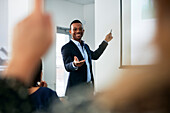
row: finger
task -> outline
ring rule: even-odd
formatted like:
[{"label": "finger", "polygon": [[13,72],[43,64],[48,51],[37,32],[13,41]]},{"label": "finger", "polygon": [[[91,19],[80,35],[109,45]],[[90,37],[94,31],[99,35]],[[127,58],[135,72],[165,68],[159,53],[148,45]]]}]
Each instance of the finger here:
[{"label": "finger", "polygon": [[77,57],[75,55],[74,58],[75,62],[77,59]]},{"label": "finger", "polygon": [[35,0],[34,12],[41,13],[42,13],[42,7],[43,1],[41,0]]},{"label": "finger", "polygon": [[77,65],[81,66],[85,63],[84,62],[81,62],[77,63]]},{"label": "finger", "polygon": [[112,33],[110,33],[109,36],[110,39],[114,38],[112,37]]},{"label": "finger", "polygon": [[86,61],[84,60],[80,60],[82,61],[78,61],[77,64],[82,64]]},{"label": "finger", "polygon": [[86,60],[81,60],[80,63],[84,63],[85,61]]},{"label": "finger", "polygon": [[75,56],[74,55],[74,60],[77,61],[79,61],[77,57]]},{"label": "finger", "polygon": [[110,37],[111,35],[111,33],[109,33],[108,32],[107,37]]}]

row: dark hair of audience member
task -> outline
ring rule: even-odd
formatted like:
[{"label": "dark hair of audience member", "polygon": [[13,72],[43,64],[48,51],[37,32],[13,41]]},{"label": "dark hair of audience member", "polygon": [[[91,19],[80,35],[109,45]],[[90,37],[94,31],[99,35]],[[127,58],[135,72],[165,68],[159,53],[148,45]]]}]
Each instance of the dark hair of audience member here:
[{"label": "dark hair of audience member", "polygon": [[35,73],[33,73],[35,78],[34,79],[32,84],[31,87],[37,87],[38,86],[38,82],[42,81],[41,80],[42,68],[42,60],[40,59],[38,64],[36,68],[35,69]]}]

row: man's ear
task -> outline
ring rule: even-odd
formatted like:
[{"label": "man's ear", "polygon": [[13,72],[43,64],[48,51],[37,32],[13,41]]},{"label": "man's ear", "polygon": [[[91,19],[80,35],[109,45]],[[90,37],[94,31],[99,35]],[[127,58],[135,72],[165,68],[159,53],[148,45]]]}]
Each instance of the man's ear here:
[{"label": "man's ear", "polygon": [[70,35],[71,34],[71,30],[69,30]]}]

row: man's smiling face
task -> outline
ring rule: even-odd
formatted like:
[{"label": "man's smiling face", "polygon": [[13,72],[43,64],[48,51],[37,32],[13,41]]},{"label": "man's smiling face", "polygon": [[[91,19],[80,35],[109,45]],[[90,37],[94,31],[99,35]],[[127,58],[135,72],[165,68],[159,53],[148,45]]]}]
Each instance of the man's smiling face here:
[{"label": "man's smiling face", "polygon": [[73,39],[77,41],[81,42],[81,39],[84,33],[84,30],[81,23],[73,23],[71,26],[71,30],[69,31],[72,36]]}]

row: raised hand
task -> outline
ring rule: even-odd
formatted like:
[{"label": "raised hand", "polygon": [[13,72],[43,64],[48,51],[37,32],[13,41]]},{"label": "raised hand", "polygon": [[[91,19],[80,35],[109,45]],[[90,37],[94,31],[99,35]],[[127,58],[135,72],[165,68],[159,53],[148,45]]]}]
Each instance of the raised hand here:
[{"label": "raised hand", "polygon": [[5,74],[5,75],[9,77],[13,77],[18,79],[26,84],[28,84],[32,81],[33,75],[32,73],[39,60],[41,56],[45,54],[52,42],[53,38],[53,32],[51,19],[49,15],[49,14],[44,13],[42,9],[42,1],[44,0],[35,0],[35,7],[31,14],[26,18],[22,21],[17,24],[14,30],[13,36],[12,55],[9,65]]},{"label": "raised hand", "polygon": [[35,0],[35,7],[31,15],[26,18],[22,21],[17,24],[14,30],[13,40],[12,53],[12,57],[17,57],[21,54],[22,54],[21,57],[24,57],[22,56],[23,54],[26,58],[29,57],[38,58],[42,56],[47,50],[50,45],[51,45],[53,38],[53,33],[51,20],[49,15],[45,13],[43,13],[42,6],[42,0]]},{"label": "raised hand", "polygon": [[108,42],[112,40],[113,39],[111,31],[110,33],[106,35],[105,40]]}]

